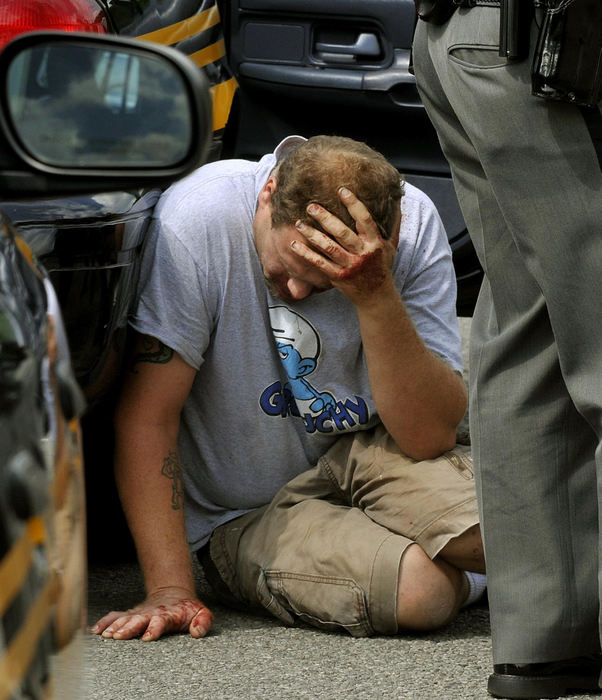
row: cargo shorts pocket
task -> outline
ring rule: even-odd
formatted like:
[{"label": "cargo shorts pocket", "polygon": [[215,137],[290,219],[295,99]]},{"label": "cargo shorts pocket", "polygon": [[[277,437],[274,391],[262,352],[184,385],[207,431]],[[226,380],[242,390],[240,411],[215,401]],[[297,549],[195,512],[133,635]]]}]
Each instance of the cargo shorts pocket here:
[{"label": "cargo shorts pocket", "polygon": [[286,624],[294,624],[294,617],[315,627],[325,630],[336,631],[345,630],[354,637],[362,637],[374,635],[374,630],[370,622],[366,600],[364,593],[356,583],[348,579],[286,572],[278,570],[261,570],[256,590],[259,602],[266,610]]}]

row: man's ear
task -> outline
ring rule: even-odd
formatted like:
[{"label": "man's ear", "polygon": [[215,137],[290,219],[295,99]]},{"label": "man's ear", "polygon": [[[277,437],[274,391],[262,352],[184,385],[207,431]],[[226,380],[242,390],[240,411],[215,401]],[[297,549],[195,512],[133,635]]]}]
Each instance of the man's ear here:
[{"label": "man's ear", "polygon": [[258,197],[258,201],[262,204],[265,205],[270,203],[272,195],[276,191],[277,187],[277,181],[274,175],[271,175],[261,189]]}]

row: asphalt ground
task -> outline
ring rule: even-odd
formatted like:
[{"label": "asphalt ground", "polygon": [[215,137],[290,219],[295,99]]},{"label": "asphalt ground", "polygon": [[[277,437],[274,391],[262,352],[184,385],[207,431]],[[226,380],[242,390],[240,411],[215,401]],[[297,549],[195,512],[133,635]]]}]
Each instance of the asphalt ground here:
[{"label": "asphalt ground", "polygon": [[[201,569],[196,567],[199,597],[214,611],[214,623],[211,633],[204,639],[196,640],[187,635],[170,636],[153,642],[107,640],[90,634],[85,638],[86,666],[84,696],[94,700],[194,700],[236,700],[240,698],[280,700],[314,699],[327,700],[379,700],[386,698],[405,700],[486,700],[486,680],[491,670],[491,650],[489,616],[486,600],[463,610],[452,624],[435,633],[357,639],[342,633],[326,633],[302,624],[288,628],[273,618],[238,612],[222,607],[215,599]],[[91,564],[89,572],[89,625],[109,611],[126,609],[141,601],[145,592],[137,564],[131,560],[115,563]],[[461,318],[462,337],[467,338],[470,322]],[[597,697],[590,695],[577,695],[573,700]]]},{"label": "asphalt ground", "polygon": [[[139,698],[162,699],[284,699],[318,698],[332,700],[347,698],[367,699],[398,698],[429,700],[437,698],[486,698],[485,684],[490,664],[489,618],[486,605],[478,605],[461,613],[453,624],[436,634],[356,639],[344,634],[322,632],[305,625],[286,627],[272,618],[241,613],[224,608],[215,602],[206,583],[201,578],[199,586],[200,596],[214,612],[214,626],[207,638],[195,640],[188,636],[172,636],[153,642],[107,640],[91,635],[87,640],[89,697],[95,700],[111,700]],[[90,570],[89,617],[91,623],[110,609],[124,609],[138,603],[143,595],[142,581],[135,564],[122,564],[111,568],[94,568]]]},{"label": "asphalt ground", "polygon": [[[200,597],[214,612],[214,625],[207,638],[196,640],[187,635],[170,636],[154,642],[107,640],[90,634],[85,640],[87,697],[96,700],[237,700],[241,699],[258,700],[380,700],[384,699],[417,700],[484,700],[490,697],[486,691],[487,678],[491,670],[491,652],[489,616],[486,600],[462,611],[452,624],[435,633],[357,639],[345,634],[323,632],[302,624],[288,628],[273,618],[237,612],[223,607],[216,602],[199,568],[198,575]],[[143,583],[136,563],[124,563],[114,566],[91,567],[89,577],[89,624],[111,609],[125,609],[138,603],[143,597]],[[577,695],[572,700],[600,697],[591,695]]]}]

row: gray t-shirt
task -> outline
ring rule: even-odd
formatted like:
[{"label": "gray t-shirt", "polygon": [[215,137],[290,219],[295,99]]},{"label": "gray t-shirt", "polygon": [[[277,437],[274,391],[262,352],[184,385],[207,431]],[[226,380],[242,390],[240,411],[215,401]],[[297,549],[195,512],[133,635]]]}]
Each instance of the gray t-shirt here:
[{"label": "gray t-shirt", "polygon": [[[187,533],[191,549],[202,547],[216,526],[270,501],[281,486],[316,463],[343,432],[372,428],[379,420],[371,394],[356,313],[351,303],[335,288],[288,305],[269,293],[254,244],[252,223],[258,194],[280,155],[297,137],[289,137],[272,153],[258,163],[231,159],[206,165],[167,189],[156,208],[143,255],[139,305],[130,323],[138,331],[155,337],[180,354],[198,372],[182,414],[179,447],[185,483]],[[460,337],[455,311],[455,281],[448,242],[439,217],[430,199],[406,182],[402,204],[401,236],[394,265],[395,280],[417,329],[427,346],[457,370],[462,368]]]}]

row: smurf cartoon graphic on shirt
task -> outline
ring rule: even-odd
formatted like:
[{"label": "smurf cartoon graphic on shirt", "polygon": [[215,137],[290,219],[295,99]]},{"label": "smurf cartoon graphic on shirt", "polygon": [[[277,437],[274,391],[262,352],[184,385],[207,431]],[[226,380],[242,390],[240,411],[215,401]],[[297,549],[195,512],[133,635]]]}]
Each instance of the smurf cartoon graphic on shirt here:
[{"label": "smurf cartoon graphic on shirt", "polygon": [[274,306],[269,309],[271,326],[278,352],[288,380],[284,385],[279,381],[272,384],[263,391],[259,403],[266,414],[284,417],[290,416],[304,419],[306,432],[330,432],[349,429],[358,423],[362,424],[368,422],[368,410],[364,400],[356,396],[354,400],[348,398],[344,401],[337,400],[330,392],[320,390],[312,381],[310,376],[317,367],[320,351],[320,339],[315,329],[306,319],[284,306]]}]

